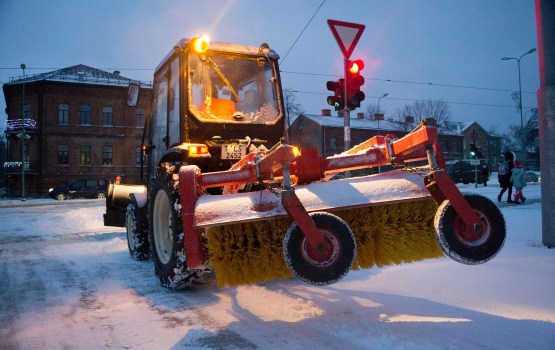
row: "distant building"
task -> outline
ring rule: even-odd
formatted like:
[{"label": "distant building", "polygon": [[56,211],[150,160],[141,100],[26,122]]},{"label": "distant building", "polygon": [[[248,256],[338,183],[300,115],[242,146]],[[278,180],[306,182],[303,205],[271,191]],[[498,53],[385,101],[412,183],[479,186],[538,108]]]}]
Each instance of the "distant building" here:
[{"label": "distant building", "polygon": [[140,175],[141,140],[146,116],[150,114],[150,104],[152,89],[150,84],[144,84],[137,107],[126,106],[128,85],[131,79],[121,76],[118,71],[111,73],[83,65],[78,65],[51,72],[14,79],[3,85],[6,106],[7,120],[5,132],[7,143],[7,158],[3,163],[8,196],[21,196],[22,172],[24,172],[25,190],[27,196],[44,196],[48,194],[48,189],[56,185],[67,184],[79,178],[102,178],[113,179],[120,175],[124,182],[139,183]]},{"label": "distant building", "polygon": [[[326,157],[343,152],[344,150],[344,117],[332,116],[329,110],[324,110],[321,115],[300,114],[294,121],[289,129],[289,136],[292,144],[304,147],[317,147],[320,154]],[[393,127],[390,122],[364,119],[363,114],[359,113],[356,118],[350,118],[351,140],[351,146],[356,145],[374,136],[379,135],[395,134],[397,137],[401,137],[411,130],[418,125],[413,120],[407,119],[407,125],[400,127]],[[438,128],[439,139],[439,143],[444,151],[446,160],[454,160],[463,158],[463,135],[443,128]]]},{"label": "distant building", "polygon": [[451,123],[450,128],[454,131],[463,135],[463,153],[465,159],[470,157],[470,150],[474,147],[479,150],[481,157],[488,159],[489,166],[492,167],[500,161],[500,156],[502,153],[501,144],[502,146],[502,137],[490,134],[479,124],[474,121],[463,123],[460,122]]}]

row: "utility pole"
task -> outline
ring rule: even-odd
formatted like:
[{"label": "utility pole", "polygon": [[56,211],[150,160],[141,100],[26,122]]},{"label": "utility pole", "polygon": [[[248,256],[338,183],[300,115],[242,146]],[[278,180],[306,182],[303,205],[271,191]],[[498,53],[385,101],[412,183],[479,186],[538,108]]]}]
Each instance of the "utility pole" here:
[{"label": "utility pole", "polygon": [[21,178],[22,182],[21,195],[21,201],[26,201],[25,194],[25,143],[26,139],[25,128],[25,114],[26,110],[25,97],[25,72],[26,64],[21,64],[20,66],[23,72],[23,80],[22,103],[22,110],[21,125],[22,129],[21,138],[21,142],[22,146],[21,151],[22,162],[21,167]]},{"label": "utility pole", "polygon": [[555,247],[555,181],[553,177],[555,173],[555,2],[551,0],[535,0],[536,17],[538,44],[538,52],[540,75],[540,88],[537,93],[538,109],[538,124],[540,143],[540,157],[542,177],[541,186],[542,212],[542,244],[548,247]]}]

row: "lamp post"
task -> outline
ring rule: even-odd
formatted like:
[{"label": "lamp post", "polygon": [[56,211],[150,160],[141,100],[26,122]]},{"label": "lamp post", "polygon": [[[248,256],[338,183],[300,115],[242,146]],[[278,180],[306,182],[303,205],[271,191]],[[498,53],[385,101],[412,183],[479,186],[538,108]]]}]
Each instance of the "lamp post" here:
[{"label": "lamp post", "polygon": [[[532,48],[518,58],[510,57],[502,57],[501,60],[516,60],[517,62],[518,68],[519,86],[518,107],[520,111],[521,130],[521,134],[524,128],[523,125],[523,121],[522,100],[521,75],[520,65],[520,61],[523,57],[536,51],[536,48]],[[523,151],[524,149],[523,136],[521,135],[521,147]]]},{"label": "lamp post", "polygon": [[[388,93],[384,93],[381,97],[378,98],[377,109],[377,114],[380,114],[380,101],[383,97],[384,98],[388,96]],[[380,129],[379,127],[379,123],[380,119],[378,119],[378,130]]]},{"label": "lamp post", "polygon": [[25,114],[26,110],[25,101],[25,71],[26,65],[22,63],[20,66],[23,72],[23,80],[22,103],[22,110],[21,125],[22,129],[21,138],[22,147],[21,149],[22,159],[21,170],[22,182],[22,186],[21,190],[22,196],[21,201],[25,201],[25,143],[26,138],[25,131]]}]

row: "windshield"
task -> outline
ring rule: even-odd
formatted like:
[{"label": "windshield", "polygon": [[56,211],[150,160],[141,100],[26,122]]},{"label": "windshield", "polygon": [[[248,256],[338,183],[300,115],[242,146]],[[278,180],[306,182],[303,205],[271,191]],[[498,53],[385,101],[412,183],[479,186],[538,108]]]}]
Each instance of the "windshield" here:
[{"label": "windshield", "polygon": [[208,53],[201,56],[191,54],[189,60],[190,94],[189,99],[192,112],[200,119],[204,121],[235,123],[273,124],[280,118],[277,97],[273,64],[265,57],[252,57],[238,56],[225,53]]}]

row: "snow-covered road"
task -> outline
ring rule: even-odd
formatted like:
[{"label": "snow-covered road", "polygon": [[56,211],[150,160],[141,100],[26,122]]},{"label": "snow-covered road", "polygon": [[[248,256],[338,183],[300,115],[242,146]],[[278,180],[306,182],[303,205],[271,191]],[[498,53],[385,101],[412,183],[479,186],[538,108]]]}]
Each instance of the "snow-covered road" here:
[{"label": "snow-covered road", "polygon": [[[138,262],[129,258],[123,229],[102,226],[103,200],[82,200],[58,202],[52,200],[0,201],[0,349],[178,349],[474,349],[555,349],[555,250],[541,246],[541,209],[539,185],[530,185],[524,190],[528,200],[525,206],[500,205],[508,226],[508,238],[502,252],[492,261],[480,266],[461,265],[446,258],[411,264],[353,272],[339,283],[326,287],[314,287],[295,280],[274,281],[261,285],[249,285],[236,288],[218,288],[212,285],[198,286],[190,291],[171,292],[160,286],[150,261]],[[494,199],[499,190],[497,186],[480,187],[460,186],[464,192],[477,192]]]}]

